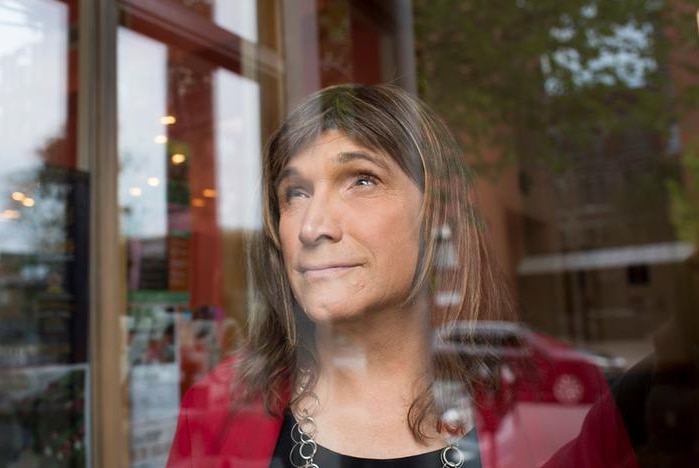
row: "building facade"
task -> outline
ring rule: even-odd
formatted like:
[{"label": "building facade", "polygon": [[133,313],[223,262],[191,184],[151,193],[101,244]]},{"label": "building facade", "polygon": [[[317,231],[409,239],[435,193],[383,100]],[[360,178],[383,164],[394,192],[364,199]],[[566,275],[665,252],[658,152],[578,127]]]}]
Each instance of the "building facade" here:
[{"label": "building facade", "polygon": [[7,401],[3,403],[2,465],[52,463],[62,466],[161,466],[168,453],[181,394],[239,342],[245,326],[249,291],[243,243],[246,234],[258,228],[260,157],[263,144],[288,110],[311,91],[339,82],[394,82],[412,90],[416,89],[409,2],[223,1],[84,1],[36,0],[0,3],[3,140],[2,192],[8,203],[3,207],[1,364]]}]

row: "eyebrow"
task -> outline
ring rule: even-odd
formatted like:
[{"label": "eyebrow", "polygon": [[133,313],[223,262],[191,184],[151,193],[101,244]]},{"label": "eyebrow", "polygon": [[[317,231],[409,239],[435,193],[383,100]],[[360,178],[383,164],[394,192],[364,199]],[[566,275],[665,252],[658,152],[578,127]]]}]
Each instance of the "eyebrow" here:
[{"label": "eyebrow", "polygon": [[338,162],[345,164],[358,160],[364,160],[374,164],[380,167],[385,170],[390,170],[389,166],[383,158],[379,156],[369,153],[362,151],[350,151],[346,152],[342,152],[338,154]]},{"label": "eyebrow", "polygon": [[[362,151],[347,151],[345,152],[341,152],[337,154],[337,161],[342,164],[347,164],[359,160],[367,161],[378,166],[387,171],[391,170],[384,158]],[[286,166],[279,174],[274,183],[274,187],[279,187],[284,180],[291,177],[297,176],[301,173],[295,168]]]}]

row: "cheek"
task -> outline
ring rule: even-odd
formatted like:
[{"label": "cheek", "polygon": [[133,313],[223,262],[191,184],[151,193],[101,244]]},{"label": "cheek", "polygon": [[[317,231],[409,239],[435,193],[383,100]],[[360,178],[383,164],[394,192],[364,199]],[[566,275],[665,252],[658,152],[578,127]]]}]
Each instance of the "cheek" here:
[{"label": "cheek", "polygon": [[402,237],[402,241],[400,245],[395,246],[396,251],[394,253],[405,273],[406,278],[412,283],[417,270],[421,253],[422,243],[422,232],[418,213],[411,219],[404,225],[405,233]]},{"label": "cheek", "polygon": [[405,277],[410,281],[412,281],[416,273],[418,265],[420,247],[418,237],[416,236],[412,236],[404,243],[403,247],[396,252],[396,256],[399,260],[402,268],[405,273]]},{"label": "cheek", "polygon": [[293,265],[295,254],[295,242],[296,236],[291,235],[287,225],[286,227],[281,221],[279,224],[278,235],[283,263],[283,268],[289,283],[292,289],[296,289],[294,282]]},{"label": "cheek", "polygon": [[415,218],[408,220],[402,217],[396,217],[394,220],[388,220],[380,235],[372,235],[372,243],[376,252],[383,252],[380,256],[385,268],[391,269],[396,276],[412,278],[416,270],[420,253],[421,237],[419,225],[416,225]]},{"label": "cheek", "polygon": [[278,231],[278,237],[280,242],[280,246],[284,259],[288,259],[292,256],[295,236],[292,233],[291,224],[288,217],[281,217],[280,219]]}]

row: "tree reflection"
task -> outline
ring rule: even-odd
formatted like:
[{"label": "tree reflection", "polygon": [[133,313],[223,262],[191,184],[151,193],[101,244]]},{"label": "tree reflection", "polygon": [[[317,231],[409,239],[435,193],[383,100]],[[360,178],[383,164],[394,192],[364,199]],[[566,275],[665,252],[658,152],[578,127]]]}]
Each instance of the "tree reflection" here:
[{"label": "tree reflection", "polygon": [[[443,115],[454,128],[459,130],[467,152],[485,169],[496,170],[514,158],[547,162],[550,167],[561,168],[567,166],[566,153],[560,148],[560,138],[564,136],[566,145],[576,147],[591,146],[603,136],[636,127],[666,134],[675,115],[668,87],[669,52],[678,41],[682,47],[696,41],[692,23],[676,16],[675,2],[636,0],[603,1],[597,0],[564,0],[493,2],[443,0],[437,1],[415,0],[416,41],[421,95]],[[483,160],[494,147],[502,153],[497,163]],[[675,32],[672,43],[667,30]]]}]

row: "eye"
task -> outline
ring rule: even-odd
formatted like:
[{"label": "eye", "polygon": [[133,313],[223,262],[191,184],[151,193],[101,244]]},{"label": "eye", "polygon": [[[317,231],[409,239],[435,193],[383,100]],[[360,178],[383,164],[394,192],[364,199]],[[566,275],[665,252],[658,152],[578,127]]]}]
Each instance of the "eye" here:
[{"label": "eye", "polygon": [[355,186],[361,186],[359,187],[377,185],[379,181],[377,177],[371,174],[366,173],[362,173],[355,176],[353,184]]},{"label": "eye", "polygon": [[289,203],[293,202],[293,200],[307,197],[307,193],[302,187],[296,186],[289,186],[280,190],[280,197],[283,203]]},{"label": "eye", "polygon": [[286,197],[287,199],[298,198],[302,198],[307,196],[306,191],[299,187],[291,187],[286,190]]}]

